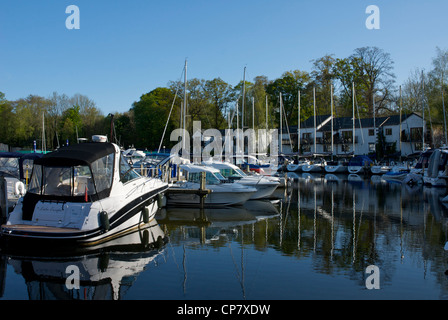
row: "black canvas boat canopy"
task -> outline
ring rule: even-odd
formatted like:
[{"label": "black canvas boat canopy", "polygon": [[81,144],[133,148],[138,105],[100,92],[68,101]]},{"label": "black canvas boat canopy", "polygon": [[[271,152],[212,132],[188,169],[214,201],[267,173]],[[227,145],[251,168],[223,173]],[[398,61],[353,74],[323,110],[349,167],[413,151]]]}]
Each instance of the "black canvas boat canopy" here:
[{"label": "black canvas boat canopy", "polygon": [[95,161],[110,154],[115,152],[114,144],[102,142],[93,142],[91,143],[84,143],[63,147],[55,151],[45,155],[41,158],[35,160],[35,164],[47,166],[65,166],[88,165],[92,164]]}]

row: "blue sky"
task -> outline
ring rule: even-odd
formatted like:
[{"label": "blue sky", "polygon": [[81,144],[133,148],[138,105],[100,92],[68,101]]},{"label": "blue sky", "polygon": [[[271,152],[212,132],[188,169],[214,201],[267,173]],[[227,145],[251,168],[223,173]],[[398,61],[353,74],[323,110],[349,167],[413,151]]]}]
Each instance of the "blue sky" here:
[{"label": "blue sky", "polygon": [[[283,0],[182,0],[155,1],[149,0],[116,1],[94,0],[0,0],[0,91],[5,93],[7,99],[13,100],[33,94],[48,97],[54,92],[71,96],[76,93],[87,95],[106,116],[110,112],[125,112],[144,94],[160,86],[167,86],[168,81],[180,79],[185,60],[188,59],[188,77],[206,79],[220,78],[234,86],[242,79],[245,66],[247,81],[262,74],[272,80],[281,76],[283,72],[296,69],[311,71],[311,61],[330,53],[339,58],[348,57],[357,47],[376,46],[391,54],[398,85],[402,84],[415,68],[429,70],[437,47],[448,50],[448,30],[446,26],[447,0],[338,0]],[[380,30],[368,30],[364,23],[369,16],[365,12],[368,5],[376,5],[380,10]],[[64,24],[68,16],[66,6],[77,5],[80,11],[80,30],[68,30]]]}]

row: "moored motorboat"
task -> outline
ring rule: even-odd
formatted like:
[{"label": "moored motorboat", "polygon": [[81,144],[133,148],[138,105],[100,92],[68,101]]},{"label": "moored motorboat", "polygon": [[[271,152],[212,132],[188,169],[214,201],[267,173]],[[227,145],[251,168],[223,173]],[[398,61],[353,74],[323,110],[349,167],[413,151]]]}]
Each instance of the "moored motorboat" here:
[{"label": "moored motorboat", "polygon": [[290,172],[301,172],[303,166],[310,163],[309,160],[305,159],[306,160],[298,160],[297,163],[291,163],[287,164],[286,169]]},{"label": "moored motorboat", "polygon": [[250,199],[260,199],[265,198],[271,196],[274,191],[280,184],[280,182],[267,177],[262,175],[248,175],[236,166],[228,162],[207,161],[202,163],[205,165],[214,168],[218,169],[223,177],[248,187],[253,187],[258,190],[252,195]]},{"label": "moored motorboat", "polygon": [[344,173],[348,172],[348,162],[344,161],[327,161],[324,168],[326,173]]},{"label": "moored motorboat", "polygon": [[93,142],[63,147],[36,160],[27,193],[21,198],[1,229],[3,239],[33,242],[37,240],[52,240],[63,245],[68,242],[87,245],[104,242],[132,231],[153,219],[158,206],[157,201],[168,188],[167,184],[156,178],[142,177],[131,168],[117,145],[111,143]]},{"label": "moored motorboat", "polygon": [[385,174],[390,171],[392,167],[386,164],[375,164],[377,165],[372,165],[370,169],[372,174],[376,175],[380,175]]},{"label": "moored motorboat", "polygon": [[0,152],[0,175],[3,176],[6,182],[7,206],[8,212],[12,210],[16,204],[19,198],[25,194],[28,181],[32,171],[34,160],[39,158],[43,155],[39,153],[30,153],[8,152]]},{"label": "moored motorboat", "polygon": [[382,175],[381,178],[387,181],[392,181],[403,182],[410,172],[408,168],[401,165],[399,165],[392,167],[389,171]]},{"label": "moored motorboat", "polygon": [[369,156],[359,155],[350,160],[348,166],[348,172],[354,174],[362,173],[370,167],[373,163],[373,161],[368,157]]},{"label": "moored motorboat", "polygon": [[439,148],[434,150],[430,156],[428,166],[426,170],[424,170],[423,181],[425,185],[436,187],[447,187],[448,171],[447,165],[448,161],[448,149],[445,147],[442,148]]},{"label": "moored motorboat", "polygon": [[205,174],[205,190],[210,190],[209,194],[205,196],[203,203],[204,207],[215,207],[235,205],[239,205],[244,203],[252,197],[257,191],[257,189],[240,184],[236,182],[228,182],[220,173],[218,169],[200,165],[189,164],[180,166],[182,170],[186,172],[187,180],[172,184],[169,191],[166,196],[167,200],[167,205],[186,206],[198,206],[202,202],[199,193],[195,193],[195,190],[200,190],[202,175]]},{"label": "moored motorboat", "polygon": [[307,173],[319,173],[324,171],[325,164],[326,164],[325,160],[321,159],[319,160],[311,161],[308,163],[303,165],[302,168],[302,172]]}]

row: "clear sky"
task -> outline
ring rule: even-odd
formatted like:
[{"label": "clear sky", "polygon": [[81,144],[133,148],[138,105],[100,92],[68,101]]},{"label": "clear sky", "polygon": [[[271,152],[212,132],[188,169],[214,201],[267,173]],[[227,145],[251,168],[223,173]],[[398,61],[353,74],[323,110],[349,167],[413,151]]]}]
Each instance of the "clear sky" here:
[{"label": "clear sky", "polygon": [[[125,112],[144,94],[160,86],[166,86],[170,80],[180,80],[185,60],[188,59],[188,77],[210,80],[219,77],[233,86],[242,80],[245,66],[247,81],[264,74],[271,81],[281,76],[283,72],[298,69],[311,72],[311,61],[331,53],[337,58],[349,57],[357,47],[376,46],[391,54],[398,85],[402,84],[415,68],[429,70],[437,47],[448,50],[447,0],[233,0],[129,0],[0,0],[0,91],[6,94],[6,99],[13,100],[33,94],[48,97],[54,92],[71,96],[76,93],[84,94],[96,102],[97,107],[106,115],[110,112]],[[376,5],[380,10],[380,30],[367,30],[365,23],[369,16],[365,9],[370,5]],[[71,15],[65,12],[68,5],[77,5],[80,11],[80,29],[67,30],[66,19]]]}]

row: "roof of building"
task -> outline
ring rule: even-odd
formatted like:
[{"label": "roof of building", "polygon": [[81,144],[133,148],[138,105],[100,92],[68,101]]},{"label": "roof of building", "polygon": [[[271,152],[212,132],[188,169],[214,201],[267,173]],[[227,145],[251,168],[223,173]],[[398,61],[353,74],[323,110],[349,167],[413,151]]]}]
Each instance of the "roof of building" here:
[{"label": "roof of building", "polygon": [[[383,126],[391,126],[400,124],[400,115],[398,114],[396,115],[382,116],[374,118],[363,118],[361,119],[355,118],[355,128],[373,128],[375,123],[377,128]],[[352,117],[340,117],[333,119],[333,130],[353,129],[353,122]],[[331,119],[330,115],[321,115],[316,117],[316,123],[317,131],[331,131]],[[307,129],[314,128],[314,116],[312,116],[307,119],[301,123],[301,129]],[[414,113],[401,115],[401,123],[413,115],[415,115],[421,118],[420,114]],[[295,126],[290,126],[289,130],[293,132],[297,131],[297,125]]]}]

